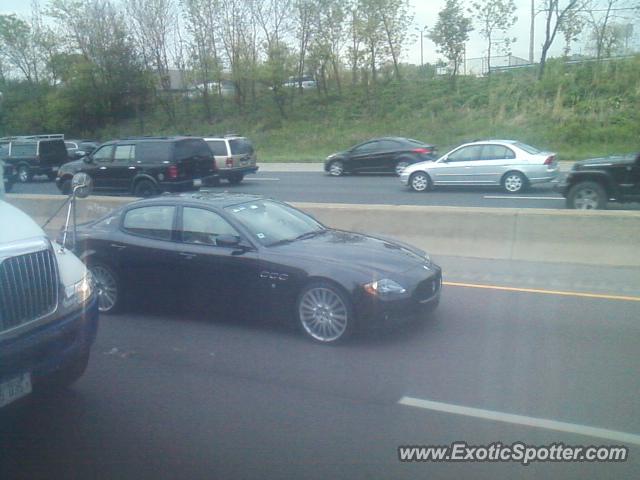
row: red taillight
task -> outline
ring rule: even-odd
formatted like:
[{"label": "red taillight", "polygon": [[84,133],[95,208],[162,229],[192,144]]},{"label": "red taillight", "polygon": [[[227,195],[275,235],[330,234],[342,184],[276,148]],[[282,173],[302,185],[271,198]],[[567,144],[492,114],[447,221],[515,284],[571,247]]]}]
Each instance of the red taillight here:
[{"label": "red taillight", "polygon": [[178,168],[176,165],[172,165],[168,167],[168,170],[167,175],[169,179],[177,179],[178,177]]},{"label": "red taillight", "polygon": [[555,156],[554,155],[550,155],[552,156],[547,157],[545,161],[544,160],[544,165],[551,165],[553,164],[555,160]]},{"label": "red taillight", "polygon": [[227,168],[232,168],[233,166],[233,158],[231,157],[227,157],[226,160],[225,164]]},{"label": "red taillight", "polygon": [[411,151],[414,153],[423,154],[427,154],[432,152],[432,150],[427,148],[416,148]]}]

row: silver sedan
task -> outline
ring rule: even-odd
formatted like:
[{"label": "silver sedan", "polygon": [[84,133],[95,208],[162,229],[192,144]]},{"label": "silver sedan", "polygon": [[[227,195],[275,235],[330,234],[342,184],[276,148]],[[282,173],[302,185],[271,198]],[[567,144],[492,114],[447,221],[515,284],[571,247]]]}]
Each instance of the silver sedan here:
[{"label": "silver sedan", "polygon": [[434,186],[443,185],[467,185],[486,186],[501,185],[508,193],[519,193],[531,184],[550,182],[558,177],[559,168],[555,153],[541,151],[529,145],[513,140],[491,140],[474,142],[461,145],[434,161],[426,161],[409,165],[400,175],[401,182],[419,192],[428,190]]}]

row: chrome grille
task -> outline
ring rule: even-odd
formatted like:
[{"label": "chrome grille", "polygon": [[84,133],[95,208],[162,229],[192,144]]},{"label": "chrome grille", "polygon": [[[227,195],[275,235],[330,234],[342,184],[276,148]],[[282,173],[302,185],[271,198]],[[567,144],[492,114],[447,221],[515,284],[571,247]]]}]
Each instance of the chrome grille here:
[{"label": "chrome grille", "polygon": [[41,317],[51,312],[56,308],[58,300],[59,284],[58,274],[54,255],[49,249],[6,258],[0,263],[0,332],[6,331]]},{"label": "chrome grille", "polygon": [[433,297],[437,293],[441,286],[441,274],[439,271],[436,275],[429,279],[423,281],[419,283],[414,292],[414,298],[419,301],[427,300]]}]

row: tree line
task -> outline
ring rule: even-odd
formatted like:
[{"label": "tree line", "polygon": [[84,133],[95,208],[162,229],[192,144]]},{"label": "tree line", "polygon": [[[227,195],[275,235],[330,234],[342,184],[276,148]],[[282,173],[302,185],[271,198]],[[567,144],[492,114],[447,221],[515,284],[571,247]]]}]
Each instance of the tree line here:
[{"label": "tree line", "polygon": [[[303,94],[301,79],[305,74],[315,77],[318,95],[341,95],[346,83],[374,94],[379,81],[403,81],[402,56],[415,38],[414,13],[407,0],[50,0],[43,6],[34,3],[30,20],[0,14],[0,88],[5,92],[0,105],[0,124],[38,130],[53,125],[72,131],[91,131],[124,118],[139,117],[147,110],[159,107],[171,123],[176,118],[176,96],[172,94],[172,75],[176,70],[189,84],[197,85],[204,118],[210,122],[225,114],[225,108],[244,113],[256,108],[258,94],[268,93],[282,118],[287,116],[287,101],[293,89],[284,87],[290,78],[298,80],[298,93]],[[514,0],[477,0],[469,4],[460,0],[446,0],[436,23],[427,33],[449,66],[449,75],[455,82],[470,33],[475,27],[486,41],[488,65],[496,48],[505,53],[515,40],[509,33],[516,21]],[[539,75],[543,75],[548,51],[560,33],[569,44],[588,25],[595,36],[598,57],[611,50],[617,34],[615,17],[629,1],[617,0],[537,0],[538,12],[546,18]],[[224,104],[222,86],[224,80],[234,82],[234,107]]]}]

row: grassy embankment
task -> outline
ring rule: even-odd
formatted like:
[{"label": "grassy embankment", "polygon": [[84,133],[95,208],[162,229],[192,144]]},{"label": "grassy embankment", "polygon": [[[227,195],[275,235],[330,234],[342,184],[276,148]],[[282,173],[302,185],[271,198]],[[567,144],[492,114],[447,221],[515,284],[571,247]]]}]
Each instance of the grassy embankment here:
[{"label": "grassy embankment", "polygon": [[[263,92],[251,113],[237,114],[230,100],[224,107],[224,120],[211,124],[204,122],[199,100],[178,100],[178,122],[169,126],[161,112],[146,116],[144,134],[168,134],[183,132],[198,135],[229,132],[239,132],[252,138],[257,146],[261,161],[287,162],[294,161],[310,162],[323,160],[328,154],[375,136],[396,135],[414,138],[436,144],[441,152],[460,143],[481,138],[513,138],[559,153],[560,160],[574,160],[602,155],[640,151],[640,55],[632,59],[602,64],[590,63],[577,66],[566,66],[552,62],[544,79],[538,82],[531,71],[495,74],[492,78],[459,78],[455,89],[446,78],[427,79],[407,78],[402,82],[379,85],[375,91],[365,92],[362,86],[344,89],[343,94],[325,97],[312,90],[291,97],[286,108],[287,118],[280,118],[268,91]],[[108,128],[100,134],[101,138],[130,135],[139,123],[131,122]]]}]

